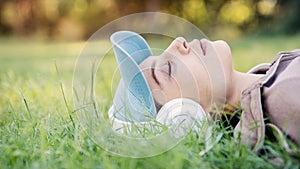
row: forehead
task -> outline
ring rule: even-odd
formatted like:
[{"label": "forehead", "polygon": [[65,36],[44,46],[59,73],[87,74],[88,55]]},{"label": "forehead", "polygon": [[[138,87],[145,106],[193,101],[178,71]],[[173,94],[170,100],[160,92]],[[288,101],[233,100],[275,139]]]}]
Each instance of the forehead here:
[{"label": "forehead", "polygon": [[149,56],[149,57],[144,60],[144,61],[139,64],[140,69],[143,71],[145,69],[150,69],[151,67],[151,65],[155,60],[156,59],[158,58],[155,56]]}]

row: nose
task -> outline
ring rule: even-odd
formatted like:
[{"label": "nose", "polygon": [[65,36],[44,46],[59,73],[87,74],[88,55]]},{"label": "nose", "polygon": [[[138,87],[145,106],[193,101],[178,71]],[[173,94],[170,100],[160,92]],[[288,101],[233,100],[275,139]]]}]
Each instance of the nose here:
[{"label": "nose", "polygon": [[178,50],[180,53],[184,55],[189,53],[190,49],[188,42],[182,37],[179,37],[175,39],[170,45],[167,49],[166,51],[170,51],[169,52]]}]

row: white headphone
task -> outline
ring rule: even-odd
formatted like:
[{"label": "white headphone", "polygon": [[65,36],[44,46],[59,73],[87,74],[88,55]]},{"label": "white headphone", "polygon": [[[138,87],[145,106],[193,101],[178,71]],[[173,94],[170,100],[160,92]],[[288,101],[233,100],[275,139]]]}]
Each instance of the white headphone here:
[{"label": "white headphone", "polygon": [[196,102],[190,99],[184,98],[176,98],[164,104],[157,114],[156,118],[151,121],[143,122],[131,122],[123,121],[118,119],[114,116],[115,112],[114,106],[111,106],[108,112],[109,119],[112,125],[113,130],[120,134],[124,134],[133,131],[133,128],[139,127],[148,129],[153,130],[162,130],[158,126],[160,124],[168,127],[168,129],[171,129],[177,137],[181,137],[191,130],[195,130],[198,131],[202,124],[208,120],[205,112],[201,106]]}]

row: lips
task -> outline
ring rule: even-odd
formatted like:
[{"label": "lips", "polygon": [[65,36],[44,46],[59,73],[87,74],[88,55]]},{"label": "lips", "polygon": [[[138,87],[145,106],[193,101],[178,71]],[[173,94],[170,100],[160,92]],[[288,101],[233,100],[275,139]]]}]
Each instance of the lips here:
[{"label": "lips", "polygon": [[207,43],[207,39],[202,39],[200,40],[200,44],[204,57],[206,55]]}]

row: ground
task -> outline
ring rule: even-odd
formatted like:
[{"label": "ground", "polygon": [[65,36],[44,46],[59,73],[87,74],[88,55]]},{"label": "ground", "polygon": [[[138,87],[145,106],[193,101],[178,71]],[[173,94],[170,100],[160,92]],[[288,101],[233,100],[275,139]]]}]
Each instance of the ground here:
[{"label": "ground", "polygon": [[[179,144],[171,150],[154,157],[138,159],[113,156],[105,151],[90,139],[80,126],[72,100],[72,76],[77,57],[84,46],[83,42],[48,42],[24,39],[22,40],[1,38],[0,43],[0,152],[0,168],[130,168],[247,168],[272,168],[277,167],[268,160],[269,156],[273,155],[282,159],[285,168],[300,168],[300,162],[287,154],[279,144],[270,142],[266,143],[263,149],[270,152],[259,156],[244,145],[236,143],[231,136],[232,129],[225,129],[221,127],[219,132],[223,132],[223,137],[211,150],[202,156],[198,155],[203,146],[203,141],[191,134]],[[239,39],[229,40],[228,42],[232,49],[234,67],[241,71],[246,71],[258,63],[271,61],[279,51],[288,50],[299,48],[300,35],[290,36],[278,36],[272,37],[250,36]],[[103,94],[103,103],[109,104],[110,100],[107,88],[111,84],[105,80],[115,63],[112,56],[108,56],[105,62],[107,67],[101,68],[109,72],[99,71],[101,77],[97,79],[96,93]],[[106,108],[110,105],[101,105]]]}]

